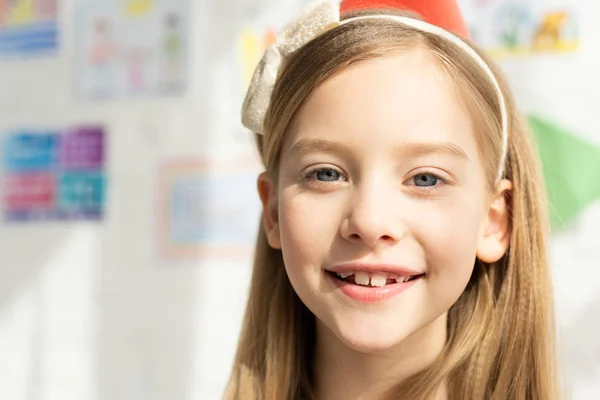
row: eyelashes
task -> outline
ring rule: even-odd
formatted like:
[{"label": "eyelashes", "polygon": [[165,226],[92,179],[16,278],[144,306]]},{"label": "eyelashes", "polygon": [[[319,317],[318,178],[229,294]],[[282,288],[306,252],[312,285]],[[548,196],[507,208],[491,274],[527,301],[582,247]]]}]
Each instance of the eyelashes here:
[{"label": "eyelashes", "polygon": [[316,181],[324,183],[338,182],[341,178],[343,182],[347,180],[342,172],[334,168],[328,167],[319,167],[317,168],[313,168],[308,170],[302,174],[304,180],[312,181]]},{"label": "eyelashes", "polygon": [[428,189],[430,190],[438,188],[442,184],[447,184],[449,183],[437,174],[432,173],[428,172],[422,172],[413,176],[413,177],[408,180],[412,181],[414,186],[416,187]]},{"label": "eyelashes", "polygon": [[[300,180],[310,187],[327,188],[333,188],[348,181],[348,178],[344,172],[337,168],[329,166],[320,166],[307,169],[300,174]],[[411,174],[407,180],[403,181],[403,185],[412,187],[412,189],[420,191],[432,191],[437,190],[446,185],[451,185],[450,181],[439,174],[429,170],[422,170]]]}]

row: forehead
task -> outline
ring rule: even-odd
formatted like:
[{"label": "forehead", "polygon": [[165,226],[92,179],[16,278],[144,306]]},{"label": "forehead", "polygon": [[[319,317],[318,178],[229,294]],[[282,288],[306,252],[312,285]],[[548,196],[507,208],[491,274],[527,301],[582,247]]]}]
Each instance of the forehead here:
[{"label": "forehead", "polygon": [[393,146],[408,142],[451,142],[462,148],[470,157],[476,155],[477,149],[470,116],[453,82],[433,55],[423,50],[414,50],[409,52],[366,61],[345,69],[318,86],[297,113],[286,138],[287,147],[299,137],[313,137],[342,140],[345,144],[363,146],[367,142],[373,146],[377,144]]}]

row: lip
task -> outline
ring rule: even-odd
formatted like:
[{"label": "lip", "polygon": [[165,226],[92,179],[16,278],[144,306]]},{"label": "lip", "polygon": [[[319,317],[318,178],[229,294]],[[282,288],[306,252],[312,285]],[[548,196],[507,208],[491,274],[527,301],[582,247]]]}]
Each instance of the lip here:
[{"label": "lip", "polygon": [[391,264],[379,264],[357,263],[345,263],[343,264],[338,264],[330,268],[326,268],[327,271],[339,273],[354,271],[354,272],[359,271],[373,273],[377,272],[392,273],[402,276],[415,276],[424,274],[424,271],[419,271],[402,266]]},{"label": "lip", "polygon": [[326,278],[345,295],[361,303],[369,304],[382,302],[398,295],[420,282],[423,276],[417,278],[408,282],[391,284],[381,287],[371,287],[363,286],[337,279],[328,273],[325,272]]}]

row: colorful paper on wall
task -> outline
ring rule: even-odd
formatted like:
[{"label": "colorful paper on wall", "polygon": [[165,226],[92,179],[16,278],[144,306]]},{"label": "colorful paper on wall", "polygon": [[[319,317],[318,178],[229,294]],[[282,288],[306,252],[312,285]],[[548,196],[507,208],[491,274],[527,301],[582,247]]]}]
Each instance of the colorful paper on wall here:
[{"label": "colorful paper on wall", "polygon": [[104,169],[105,155],[105,134],[103,128],[96,126],[79,126],[59,132],[22,131],[6,135],[3,145],[3,190],[3,211],[5,221],[64,220],[98,220],[103,218],[104,211],[106,177]]},{"label": "colorful paper on wall", "polygon": [[0,59],[10,59],[39,56],[53,55],[57,53],[59,41],[58,23],[57,18],[58,0],[0,0]]},{"label": "colorful paper on wall", "polygon": [[542,162],[544,175],[548,193],[552,225],[556,228],[561,228],[567,225],[577,217],[579,213],[593,202],[600,200],[600,148],[583,140],[573,133],[549,121],[536,116],[529,116],[529,120],[538,148]]},{"label": "colorful paper on wall", "polygon": [[474,42],[482,47],[495,58],[502,58],[524,56],[529,56],[535,54],[552,54],[571,53],[578,50],[580,43],[580,16],[583,11],[583,0],[458,0],[473,37]]},{"label": "colorful paper on wall", "polygon": [[106,98],[140,96],[175,95],[184,93],[188,85],[188,56],[189,0],[130,0],[126,1],[110,0],[97,1],[83,0],[78,8],[77,30],[82,33],[76,37],[76,85],[78,94],[87,98]]},{"label": "colorful paper on wall", "polygon": [[162,258],[169,260],[194,260],[207,257],[227,258],[247,258],[254,248],[261,206],[256,191],[256,180],[258,173],[258,164],[251,161],[245,162],[228,162],[192,159],[170,162],[164,165],[160,173],[157,234]]}]

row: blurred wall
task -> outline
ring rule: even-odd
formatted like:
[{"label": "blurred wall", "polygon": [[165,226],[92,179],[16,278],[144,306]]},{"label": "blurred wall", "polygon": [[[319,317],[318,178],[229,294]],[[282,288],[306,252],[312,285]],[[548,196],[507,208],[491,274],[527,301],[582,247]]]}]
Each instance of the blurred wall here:
[{"label": "blurred wall", "polygon": [[84,101],[75,96],[73,50],[76,33],[74,29],[76,1],[62,1],[61,6],[61,49],[58,57],[0,63],[0,130],[27,127],[64,127],[80,123],[103,123],[108,131],[107,163],[109,184],[106,220],[102,223],[47,223],[0,226],[0,399],[179,399],[212,397],[201,393],[198,370],[201,366],[202,312],[203,297],[201,268],[158,263],[154,246],[156,172],[159,161],[174,155],[200,155],[210,145],[212,102],[205,96],[210,90],[209,70],[215,67],[207,64],[208,4],[193,1],[195,47],[192,62],[194,71],[189,94],[181,98],[103,101]]}]

